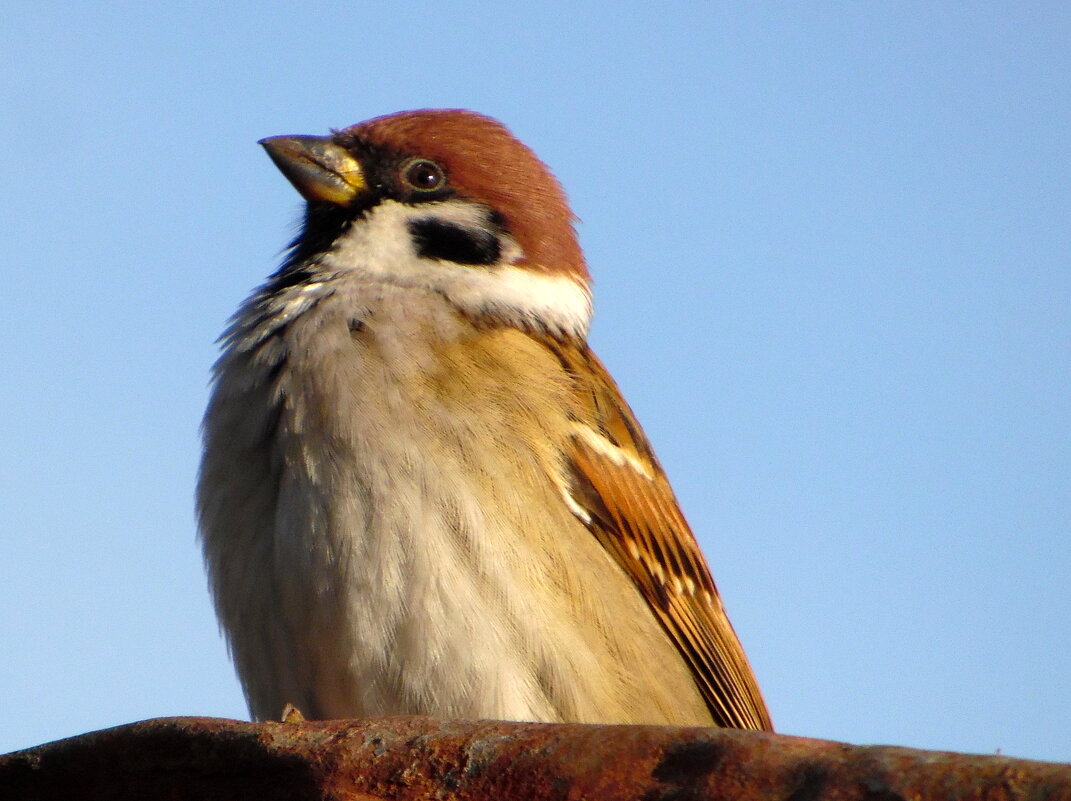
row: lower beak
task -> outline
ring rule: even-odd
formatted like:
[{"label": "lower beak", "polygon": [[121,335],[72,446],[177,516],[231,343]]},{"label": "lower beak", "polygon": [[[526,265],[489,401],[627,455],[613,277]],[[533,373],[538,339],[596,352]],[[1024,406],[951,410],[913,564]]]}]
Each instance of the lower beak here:
[{"label": "lower beak", "polygon": [[368,187],[360,162],[350,152],[329,137],[301,136],[277,136],[263,139],[259,142],[282,173],[307,200],[326,202],[345,206]]}]

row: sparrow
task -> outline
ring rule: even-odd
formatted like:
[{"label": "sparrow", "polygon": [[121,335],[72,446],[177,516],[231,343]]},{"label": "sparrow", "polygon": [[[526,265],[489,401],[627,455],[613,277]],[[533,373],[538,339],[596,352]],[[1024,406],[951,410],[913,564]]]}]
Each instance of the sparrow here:
[{"label": "sparrow", "polygon": [[239,307],[223,334],[203,427],[204,449],[197,490],[199,528],[214,604],[253,717],[268,720],[290,703],[312,719],[402,714],[557,722],[677,724],[772,730],[771,718],[702,553],[643,431],[610,375],[585,341],[592,312],[590,278],[563,190],[546,166],[499,121],[465,110],[418,110],[379,117],[324,136],[276,136],[259,143],[307,202],[301,228],[279,269]]}]

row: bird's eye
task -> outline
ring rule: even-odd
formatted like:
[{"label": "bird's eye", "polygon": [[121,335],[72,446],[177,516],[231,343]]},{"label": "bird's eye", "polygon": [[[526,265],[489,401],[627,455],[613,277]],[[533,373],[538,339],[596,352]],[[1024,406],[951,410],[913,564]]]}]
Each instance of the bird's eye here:
[{"label": "bird's eye", "polygon": [[426,159],[413,159],[403,167],[402,176],[406,184],[413,189],[422,192],[430,192],[442,188],[446,182],[446,177],[442,168],[434,162]]}]

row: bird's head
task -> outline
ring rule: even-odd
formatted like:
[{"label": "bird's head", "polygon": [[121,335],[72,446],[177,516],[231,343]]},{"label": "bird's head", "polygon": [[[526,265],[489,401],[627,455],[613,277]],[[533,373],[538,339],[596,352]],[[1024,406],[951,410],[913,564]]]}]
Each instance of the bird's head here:
[{"label": "bird's head", "polygon": [[497,120],[465,110],[422,110],[398,113],[366,121],[326,136],[276,136],[260,141],[278,167],[308,202],[304,225],[277,280],[291,285],[313,274],[359,272],[371,281],[436,290],[465,314],[484,322],[509,324],[558,336],[584,337],[590,318],[590,280],[563,190],[548,168]]}]

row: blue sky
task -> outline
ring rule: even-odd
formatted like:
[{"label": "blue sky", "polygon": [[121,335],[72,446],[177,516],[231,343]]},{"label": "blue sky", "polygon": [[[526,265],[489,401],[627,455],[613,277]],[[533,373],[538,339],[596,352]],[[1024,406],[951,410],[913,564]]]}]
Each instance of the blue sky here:
[{"label": "blue sky", "polygon": [[781,732],[817,737],[1071,761],[1071,75],[1071,12],[1066,4],[632,3],[515,4],[307,2],[283,8],[260,3],[88,4],[0,2],[0,98],[5,336],[0,411],[5,422],[0,471],[0,752],[137,719],[178,714],[242,717],[246,710],[212,614],[194,535],[192,495],[213,342],[236,305],[277,263],[301,204],[255,142],[268,134],[316,133],[403,108],[469,107],[501,118],[551,165],[571,196],[597,286],[593,342],[642,420],[696,529]]}]

